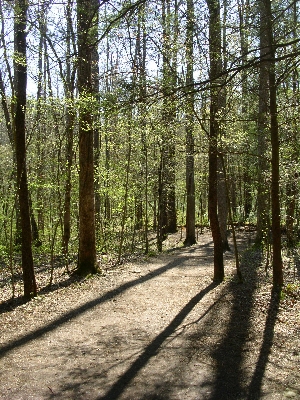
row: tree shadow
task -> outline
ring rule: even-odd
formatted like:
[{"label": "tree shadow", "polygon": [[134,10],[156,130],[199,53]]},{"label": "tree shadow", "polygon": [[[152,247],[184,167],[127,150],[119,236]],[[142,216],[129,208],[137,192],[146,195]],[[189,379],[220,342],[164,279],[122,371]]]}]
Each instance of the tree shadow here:
[{"label": "tree shadow", "polygon": [[217,320],[218,310],[214,310],[215,315],[211,314],[204,326],[200,327],[196,333],[190,336],[191,350],[200,349],[201,345],[197,344],[209,329],[211,335],[216,335],[215,348],[210,348],[210,354],[215,361],[214,376],[208,381],[202,382],[202,386],[208,388],[209,393],[206,398],[210,400],[259,400],[263,397],[262,388],[264,375],[268,362],[268,357],[272,348],[274,336],[274,328],[279,308],[280,298],[280,292],[273,289],[266,318],[262,344],[256,363],[254,371],[246,362],[251,348],[252,325],[251,318],[254,309],[255,293],[259,281],[257,252],[245,251],[241,265],[246,282],[245,284],[239,284],[236,280],[232,280],[220,293],[231,298],[228,312],[230,316],[226,322],[226,328],[225,335],[218,337],[217,326],[213,326],[212,322]]},{"label": "tree shadow", "polygon": [[255,286],[254,284],[247,288],[243,285],[238,283],[232,282],[228,288],[233,297],[231,309],[231,316],[227,326],[226,333],[212,355],[216,363],[216,371],[212,385],[212,391],[209,400],[229,400],[245,398],[246,384],[244,380],[245,374],[243,367],[243,363],[245,355],[245,345],[248,339],[251,326],[251,314],[253,303],[253,297]]},{"label": "tree shadow", "polygon": [[[52,283],[51,285],[47,285],[43,287],[39,290],[37,294],[38,296],[47,294],[55,291],[60,289],[64,287],[68,287],[76,282],[84,281],[84,278],[78,275],[74,274],[69,274],[65,279],[60,281],[56,283]],[[13,298],[12,297],[0,303],[0,315],[14,310],[28,301],[22,295],[18,295]],[[20,281],[22,281],[22,274],[19,274],[18,279]]]},{"label": "tree shadow", "polygon": [[231,314],[226,333],[221,342],[212,354],[215,359],[217,364],[216,373],[213,384],[210,400],[225,400],[242,399],[247,398],[250,388],[248,390],[247,371],[244,362],[248,355],[248,349],[247,344],[251,338],[251,315],[253,311],[255,290],[258,284],[258,269],[260,261],[257,257],[259,253],[253,249],[248,249],[243,255],[241,266],[246,283],[244,284],[239,284],[233,281],[229,284],[229,291],[232,296]]},{"label": "tree shadow", "polygon": [[[258,278],[257,271],[257,254],[250,250],[244,252],[241,262],[241,266],[246,283],[241,285],[235,277],[223,287],[219,294],[220,308],[215,307],[213,312],[209,315],[204,324],[198,327],[195,332],[189,336],[189,348],[190,356],[204,352],[208,353],[208,359],[213,359],[213,374],[207,379],[201,382],[201,388],[207,390],[205,399],[214,400],[239,400],[247,398],[247,384],[246,377],[247,375],[243,361],[247,356],[247,343],[251,334],[251,315],[254,303],[254,296]],[[207,335],[211,338],[206,349],[205,346]]]},{"label": "tree shadow", "polygon": [[2,356],[17,348],[22,346],[41,337],[47,333],[52,331],[62,325],[74,319],[79,315],[87,312],[93,308],[110,300],[118,296],[133,287],[144,283],[158,276],[163,274],[167,271],[181,266],[186,261],[189,259],[189,252],[186,252],[186,255],[178,257],[165,265],[137,278],[123,284],[118,287],[108,291],[99,297],[87,302],[80,306],[71,310],[47,324],[34,330],[33,331],[0,347],[0,352]]},{"label": "tree shadow", "polygon": [[274,336],[274,329],[279,308],[280,298],[280,290],[276,289],[272,289],[271,298],[268,310],[263,336],[263,340],[256,366],[251,382],[249,386],[248,395],[248,400],[259,400],[261,396],[262,383],[267,364],[268,364],[268,359],[272,348]]},{"label": "tree shadow", "polygon": [[[201,300],[204,296],[217,286],[217,283],[213,282],[194,296],[182,309],[168,325],[145,349],[142,353],[112,386],[104,396],[98,397],[98,400],[106,400],[117,399],[123,393],[140,370],[148,363],[151,358],[155,356],[163,344],[175,331],[192,310]],[[162,398],[153,393],[152,397],[146,397],[149,398]]]}]

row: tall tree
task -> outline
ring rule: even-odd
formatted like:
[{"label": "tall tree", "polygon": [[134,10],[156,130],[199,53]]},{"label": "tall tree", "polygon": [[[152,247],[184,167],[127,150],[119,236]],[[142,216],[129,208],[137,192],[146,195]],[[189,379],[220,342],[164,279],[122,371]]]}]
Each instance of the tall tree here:
[{"label": "tall tree", "polygon": [[268,58],[269,64],[268,69],[269,87],[270,121],[271,138],[272,158],[272,176],[271,191],[272,213],[272,239],[273,261],[273,286],[281,286],[283,283],[283,270],[281,251],[280,199],[279,180],[280,176],[279,171],[279,138],[277,102],[277,94],[276,73],[275,69],[276,65],[275,58],[275,45],[273,35],[273,17],[271,0],[263,0],[267,21],[266,26],[266,33],[269,53]]},{"label": "tall tree", "polygon": [[63,211],[63,224],[62,247],[65,255],[67,258],[69,251],[69,243],[71,232],[71,201],[72,179],[73,151],[73,142],[75,119],[74,90],[75,92],[75,77],[76,69],[71,56],[74,51],[75,54],[75,40],[72,20],[73,0],[67,0],[65,11],[67,30],[66,55],[66,66],[64,76],[64,90],[66,99],[65,122],[65,130],[66,144],[65,148],[66,166],[65,189]]},{"label": "tall tree", "polygon": [[185,245],[192,245],[196,243],[195,230],[195,182],[194,159],[195,144],[194,135],[194,86],[193,88],[194,81],[194,33],[195,29],[194,0],[187,0],[187,15],[186,38],[186,61],[187,65],[186,74],[186,85],[187,89],[186,104],[186,196],[187,200],[186,205],[186,232]]},{"label": "tall tree", "polygon": [[[218,161],[217,166],[218,170],[217,177],[218,215],[219,223],[222,240],[223,251],[230,250],[227,234],[228,210],[227,191],[226,187],[225,176],[224,172],[226,167],[225,162],[226,159],[223,154],[218,154]],[[222,33],[222,45],[221,52],[222,56],[221,61],[221,70],[226,71],[227,67],[227,37],[226,33],[227,15],[227,0],[223,0],[223,10]],[[219,81],[220,88],[219,89],[219,106],[218,119],[221,121],[224,117],[226,109],[227,97],[227,88],[224,81],[223,83],[220,76]],[[220,135],[225,137],[225,124],[221,124],[224,126],[220,130]],[[220,147],[220,152],[224,151]]]},{"label": "tall tree", "polygon": [[220,5],[219,0],[207,0],[209,12],[209,34],[210,78],[210,120],[209,143],[209,216],[214,245],[214,281],[222,281],[224,277],[223,248],[222,238],[219,224],[218,213],[217,173],[218,159],[218,139],[220,132],[220,128],[218,119],[218,115],[220,108],[220,92],[221,88],[220,81],[222,69],[221,36],[220,9]]},{"label": "tall tree", "polygon": [[[292,107],[291,136],[291,150],[290,159],[292,167],[288,179],[286,186],[286,225],[287,245],[290,247],[294,247],[296,240],[295,227],[297,198],[299,193],[297,182],[299,176],[297,163],[299,158],[299,148],[298,144],[299,138],[298,117],[297,110],[299,106],[299,86],[298,88],[299,75],[296,65],[292,72],[292,91],[293,95],[292,102]],[[293,51],[297,53],[297,46],[296,46],[298,35],[298,25],[297,4],[295,0],[292,11],[293,26],[292,29],[292,38],[295,43],[293,46]],[[290,86],[288,86],[288,91],[290,90]]]},{"label": "tall tree", "polygon": [[17,177],[21,224],[22,271],[23,269],[24,293],[25,300],[37,295],[37,289],[34,271],[32,251],[32,240],[30,214],[29,197],[27,178],[26,159],[26,140],[25,127],[26,105],[27,71],[26,44],[26,28],[27,0],[16,0],[15,4],[14,35],[15,54],[14,59],[15,115],[15,143],[17,167]]},{"label": "tall tree", "polygon": [[92,108],[94,99],[92,70],[93,60],[93,50],[97,43],[97,33],[98,27],[96,23],[98,10],[98,2],[90,0],[77,0],[77,23],[78,45],[78,87],[80,108],[79,111],[79,243],[78,272],[82,275],[86,275],[90,273],[96,273],[96,250],[95,227],[94,178],[94,145],[93,112]]},{"label": "tall tree", "polygon": [[267,158],[267,142],[269,119],[268,121],[269,101],[268,72],[269,66],[268,55],[269,51],[267,29],[267,19],[266,8],[264,2],[260,0],[260,25],[259,29],[260,45],[259,85],[259,95],[257,136],[258,170],[257,213],[257,227],[256,242],[260,243],[268,236],[269,207],[268,203],[269,199],[269,191],[267,181],[269,170]]},{"label": "tall tree", "polygon": [[171,0],[163,0],[162,5],[162,22],[163,26],[162,39],[162,89],[163,93],[162,114],[162,137],[159,173],[158,229],[159,228],[158,243],[166,238],[167,233],[174,233],[177,229],[177,221],[175,195],[175,154],[174,127],[176,115],[176,108],[173,90],[175,86],[177,77],[176,73],[177,57],[176,49],[177,45],[177,3],[175,0],[174,11],[171,6]]},{"label": "tall tree", "polygon": [[[100,153],[100,143],[99,120],[99,112],[95,112],[93,118],[94,142],[94,159],[95,181],[95,214],[96,228],[98,231],[100,223],[100,183],[99,169]],[[98,47],[95,43],[98,43],[98,33],[99,13],[97,9],[97,1],[94,1],[95,13],[93,22],[94,26],[93,40],[95,45],[93,46],[92,51],[92,85],[93,95],[96,101],[99,101],[99,58]]]},{"label": "tall tree", "polygon": [[[248,58],[249,44],[248,36],[249,36],[248,28],[249,24],[249,0],[238,0],[239,24],[241,54],[242,74],[242,86],[241,101],[242,105],[241,114],[243,119],[242,124],[242,130],[246,133],[248,129],[248,125],[246,119],[249,114],[249,105],[250,103],[248,93],[248,73],[246,66]],[[244,219],[246,220],[249,218],[252,207],[252,188],[253,174],[251,169],[251,165],[254,161],[246,155],[244,163],[243,179],[244,187]]]}]

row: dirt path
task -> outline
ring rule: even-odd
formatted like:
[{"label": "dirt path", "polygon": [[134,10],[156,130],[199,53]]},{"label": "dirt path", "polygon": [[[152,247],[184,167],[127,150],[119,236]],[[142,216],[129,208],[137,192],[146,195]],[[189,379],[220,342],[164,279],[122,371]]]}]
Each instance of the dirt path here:
[{"label": "dirt path", "polygon": [[300,399],[300,301],[288,296],[280,302],[277,296],[271,296],[269,281],[252,268],[255,260],[250,257],[243,267],[246,283],[240,285],[234,277],[234,257],[232,253],[225,253],[226,277],[225,283],[216,286],[212,281],[212,243],[209,235],[202,235],[200,243],[190,248],[182,248],[163,255],[136,262],[127,263],[117,270],[108,270],[104,275],[78,282],[41,296],[31,302],[0,315],[1,330],[0,349],[0,399],[6,400],[53,399],[202,399],[214,400],[239,399]]}]

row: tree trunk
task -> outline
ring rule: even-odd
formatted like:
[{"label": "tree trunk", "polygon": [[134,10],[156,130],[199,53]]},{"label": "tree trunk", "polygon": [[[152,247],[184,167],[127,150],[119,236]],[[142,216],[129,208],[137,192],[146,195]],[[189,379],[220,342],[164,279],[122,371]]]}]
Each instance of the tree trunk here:
[{"label": "tree trunk", "polygon": [[272,181],[271,185],[272,217],[272,226],[273,272],[273,286],[283,286],[283,270],[281,251],[281,236],[280,201],[279,180],[280,176],[279,171],[279,136],[277,114],[277,91],[275,69],[276,64],[275,59],[275,47],[273,37],[273,18],[271,6],[271,0],[263,0],[266,11],[267,21],[267,29],[268,47],[270,52],[269,57],[269,69],[268,73],[269,77],[270,104],[271,128],[272,163]]},{"label": "tree trunk", "polygon": [[[100,225],[100,210],[101,206],[100,195],[100,176],[98,172],[99,171],[100,153],[100,143],[99,120],[99,113],[95,111],[94,118],[94,157],[95,185],[95,215],[96,229],[98,232]],[[99,101],[99,56],[97,44],[92,47],[92,80],[93,94],[95,99]],[[98,30],[99,16],[98,11],[96,11],[94,17],[94,21],[93,23],[96,27],[93,40],[97,43],[98,39]],[[97,10],[97,4],[97,0],[93,0],[94,5],[94,9]]]},{"label": "tree trunk", "polygon": [[26,145],[25,126],[26,104],[27,71],[26,60],[26,24],[27,4],[26,0],[16,0],[15,5],[15,23],[14,27],[15,39],[15,52],[19,55],[15,59],[14,63],[15,73],[15,141],[17,168],[17,177],[19,201],[20,208],[21,226],[22,265],[24,285],[24,297],[27,301],[33,296],[37,296],[37,290],[33,265],[32,246],[32,240],[30,214],[28,186],[27,181],[26,158]]},{"label": "tree trunk", "polygon": [[[175,200],[175,156],[174,127],[176,112],[175,102],[172,90],[176,81],[176,57],[174,54],[177,35],[176,26],[176,13],[174,27],[171,23],[172,19],[170,4],[170,0],[163,0],[162,11],[163,35],[163,70],[162,85],[163,95],[162,126],[163,126],[161,152],[161,162],[159,172],[160,175],[159,180],[160,184],[159,194],[159,223],[162,224],[159,230],[161,237],[159,240],[165,240],[167,233],[175,233],[177,229],[176,201]],[[172,27],[174,28],[174,33],[173,42],[171,37]]]},{"label": "tree trunk", "polygon": [[195,186],[194,155],[194,95],[193,93],[194,89],[193,85],[194,81],[193,73],[194,65],[194,53],[193,49],[194,33],[194,0],[187,0],[187,13],[186,61],[187,65],[186,80],[187,91],[186,106],[186,186],[186,193],[187,197],[186,206],[186,236],[184,244],[190,246],[196,243],[195,230]]},{"label": "tree trunk", "polygon": [[66,142],[65,146],[66,172],[64,196],[63,215],[63,227],[62,244],[63,252],[66,258],[66,265],[68,266],[69,243],[71,234],[71,202],[72,180],[73,152],[73,140],[75,117],[74,101],[75,79],[76,66],[72,66],[71,55],[72,51],[71,48],[75,46],[72,22],[72,0],[68,0],[66,7],[67,30],[66,71],[64,82],[65,82],[65,95],[67,102],[65,113],[65,134]]},{"label": "tree trunk", "polygon": [[[286,225],[287,243],[288,247],[293,247],[296,241],[295,224],[296,205],[299,192],[297,182],[299,177],[298,166],[297,166],[299,157],[298,134],[298,114],[297,112],[299,105],[298,72],[296,66],[292,75],[293,80],[292,84],[293,96],[293,105],[292,136],[291,144],[292,148],[291,161],[292,168],[291,169],[286,187]],[[297,25],[298,21],[297,10],[297,5],[295,1],[293,8],[293,39],[297,41]],[[297,52],[297,46],[295,43],[294,47],[294,51]]]},{"label": "tree trunk", "polygon": [[220,97],[220,87],[218,83],[222,68],[221,39],[220,12],[220,7],[219,0],[207,0],[207,4],[209,9],[209,44],[210,66],[210,121],[209,144],[209,216],[214,245],[214,281],[222,281],[224,277],[223,248],[218,216],[218,198],[217,194],[218,168],[218,139],[220,131],[217,115],[219,111]]},{"label": "tree trunk", "polygon": [[[239,16],[239,20],[240,40],[241,44],[242,66],[243,67],[242,74],[242,88],[241,101],[242,105],[241,114],[243,119],[249,114],[248,77],[248,73],[246,68],[244,68],[247,62],[247,57],[249,49],[248,39],[249,31],[248,33],[249,19],[249,0],[239,0],[238,4]],[[253,199],[252,192],[253,169],[251,168],[252,160],[247,156],[246,156],[243,164],[244,168],[243,175],[243,181],[244,219],[245,223],[249,219],[252,208]],[[248,132],[247,122],[243,122],[243,132]]]},{"label": "tree trunk", "polygon": [[92,116],[93,110],[91,109],[93,102],[92,61],[93,47],[96,43],[93,36],[95,28],[95,16],[97,12],[94,2],[83,0],[77,0],[77,21],[78,43],[78,86],[80,107],[79,118],[79,245],[78,268],[79,274],[84,275],[91,273],[96,273],[96,254],[95,231],[95,213],[94,190],[94,132],[92,124],[93,120]]},{"label": "tree trunk", "polygon": [[268,165],[266,157],[267,151],[267,147],[268,123],[269,125],[268,117],[269,99],[268,70],[269,68],[268,59],[269,46],[267,32],[267,19],[266,10],[263,3],[263,0],[260,0],[260,58],[261,60],[259,70],[259,99],[258,122],[258,139],[257,143],[258,159],[258,179],[257,202],[257,228],[256,241],[259,245],[268,235],[269,215],[269,206],[268,202],[269,196],[269,186],[267,182],[267,178],[269,171]]},{"label": "tree trunk", "polygon": [[[226,189],[226,185],[225,176],[223,170],[222,161],[218,155],[218,163],[217,161],[218,169],[218,181],[217,185],[218,207],[218,214],[220,229],[222,240],[222,244],[223,252],[230,251],[227,234],[228,209],[228,205]],[[224,168],[226,168],[225,162],[223,158]]]}]

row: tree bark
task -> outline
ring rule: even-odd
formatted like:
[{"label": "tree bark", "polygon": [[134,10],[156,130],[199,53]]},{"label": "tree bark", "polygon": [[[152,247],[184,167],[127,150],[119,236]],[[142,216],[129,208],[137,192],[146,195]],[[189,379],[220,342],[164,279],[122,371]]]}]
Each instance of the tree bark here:
[{"label": "tree bark", "polygon": [[20,210],[21,226],[21,236],[22,264],[24,287],[24,297],[27,301],[32,297],[37,295],[37,289],[34,272],[32,250],[32,239],[30,215],[29,198],[27,179],[26,160],[26,142],[25,127],[26,105],[27,72],[26,57],[26,26],[27,4],[26,0],[16,0],[15,5],[15,22],[14,26],[15,40],[15,58],[14,62],[15,76],[15,143],[17,167],[17,179]]},{"label": "tree bark", "polygon": [[222,281],[224,277],[223,248],[218,216],[218,202],[217,185],[218,177],[217,173],[218,167],[218,139],[220,130],[217,115],[219,111],[220,89],[218,82],[222,69],[221,38],[220,11],[220,7],[219,0],[207,0],[207,4],[209,9],[209,44],[210,66],[210,121],[209,144],[209,216],[214,245],[214,281]]},{"label": "tree bark", "polygon": [[267,137],[269,133],[268,129],[269,93],[268,75],[269,65],[268,59],[269,45],[267,33],[267,16],[263,1],[264,0],[260,0],[260,60],[261,60],[259,68],[259,99],[258,122],[257,142],[258,164],[258,169],[257,212],[257,228],[256,241],[259,245],[264,240],[265,240],[268,234],[269,224],[269,186],[267,182],[267,178],[269,171],[268,165],[266,157],[267,151]]},{"label": "tree bark", "polygon": [[280,175],[279,170],[279,165],[280,161],[279,156],[279,139],[277,103],[277,90],[275,68],[276,64],[275,59],[275,47],[273,37],[273,20],[271,0],[264,0],[264,5],[266,10],[267,22],[267,33],[269,53],[269,68],[268,72],[269,78],[269,87],[271,127],[272,164],[272,181],[271,185],[272,217],[272,239],[273,261],[273,286],[283,286],[283,270],[281,251],[281,230],[279,182]]},{"label": "tree bark", "polygon": [[194,89],[193,85],[194,81],[193,71],[194,67],[194,51],[193,47],[194,35],[194,0],[187,0],[187,23],[186,36],[186,61],[187,65],[186,78],[187,93],[186,102],[186,192],[187,196],[186,205],[186,236],[184,244],[190,246],[196,243],[195,228],[195,186],[194,155],[194,149],[195,145],[194,136]]},{"label": "tree bark", "polygon": [[[299,105],[298,72],[295,66],[292,76],[293,106],[292,132],[291,147],[292,145],[291,163],[292,167],[288,179],[286,187],[286,227],[287,243],[288,247],[294,247],[297,239],[295,230],[296,210],[297,199],[299,194],[298,182],[299,175],[297,163],[299,158],[298,133],[298,114],[297,112]],[[297,25],[298,21],[297,8],[297,3],[294,1],[293,12],[293,39],[297,40]],[[295,43],[294,50],[296,53],[297,47]]]},{"label": "tree bark", "polygon": [[[170,0],[163,0],[162,9],[163,37],[163,70],[162,85],[163,95],[162,126],[163,126],[161,152],[161,164],[159,182],[160,180],[159,214],[160,216],[159,221],[162,225],[159,230],[161,233],[161,239],[165,240],[167,233],[175,233],[177,229],[176,201],[175,200],[175,156],[174,127],[176,113],[175,100],[172,91],[176,82],[176,50],[177,30],[176,25],[177,11],[175,3],[175,14],[174,24],[171,23],[172,19],[171,4]],[[174,32],[173,41],[171,34],[174,28]]]},{"label": "tree bark", "polygon": [[92,72],[92,60],[93,48],[96,44],[93,34],[95,29],[94,22],[94,18],[97,12],[94,2],[86,0],[77,0],[77,21],[78,43],[78,87],[80,107],[79,116],[79,245],[78,268],[79,274],[84,275],[97,272],[96,263],[95,222],[94,181],[94,136],[92,112],[93,95]]},{"label": "tree bark", "polygon": [[75,77],[76,66],[72,65],[71,56],[72,52],[71,49],[75,47],[74,39],[74,35],[72,23],[72,0],[68,0],[66,6],[67,31],[66,56],[66,72],[64,82],[64,89],[67,102],[65,113],[65,134],[66,142],[65,146],[66,172],[64,195],[63,216],[63,225],[62,246],[66,261],[66,265],[68,266],[69,243],[71,235],[71,202],[72,180],[73,152],[75,114],[74,103]]}]

